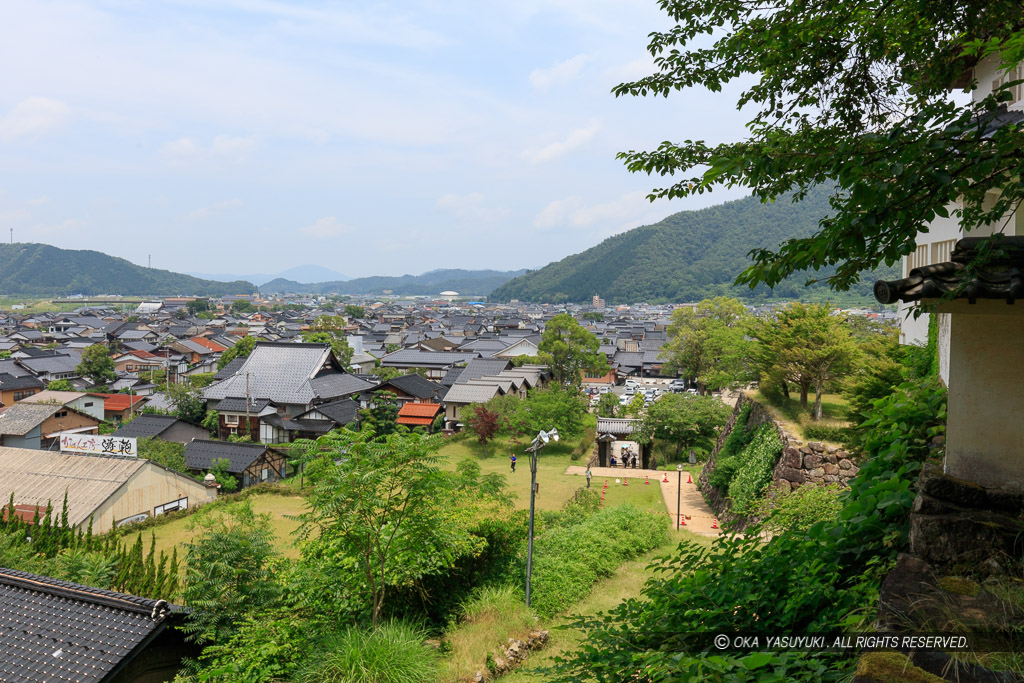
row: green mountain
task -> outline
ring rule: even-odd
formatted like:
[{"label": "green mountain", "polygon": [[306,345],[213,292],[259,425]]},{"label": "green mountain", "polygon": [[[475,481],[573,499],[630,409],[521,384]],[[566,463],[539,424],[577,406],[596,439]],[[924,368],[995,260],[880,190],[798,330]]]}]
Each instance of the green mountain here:
[{"label": "green mountain", "polygon": [[[764,204],[752,196],[700,210],[676,213],[653,225],[639,227],[607,239],[596,246],[510,281],[490,293],[489,301],[519,300],[542,303],[587,302],[596,294],[611,303],[651,302],[689,302],[722,295],[757,301],[771,299],[830,299],[835,302],[869,302],[873,279],[899,277],[896,267],[868,275],[857,289],[839,295],[822,284],[804,287],[808,274],[799,274],[771,289],[761,285],[753,290],[732,285],[736,276],[750,264],[747,254],[754,248],[775,248],[788,239],[812,235],[820,219],[829,213],[828,193],[821,189],[797,204],[784,199],[772,204]],[[814,274],[815,278],[829,274]]]},{"label": "green mountain", "polygon": [[398,277],[377,276],[311,284],[304,284],[279,278],[260,286],[260,292],[268,293],[348,294],[352,295],[383,294],[386,290],[396,295],[436,295],[444,291],[455,291],[461,294],[485,296],[501,285],[518,276],[525,274],[526,270],[511,271],[442,269],[415,276],[405,275]]},{"label": "green mountain", "polygon": [[22,296],[55,297],[79,294],[90,296],[102,294],[115,294],[131,296],[160,295],[193,295],[216,296],[252,293],[257,288],[249,282],[239,281],[227,283],[207,280],[163,270],[140,267],[126,260],[90,250],[67,250],[43,244],[27,243],[0,244],[0,296]]}]

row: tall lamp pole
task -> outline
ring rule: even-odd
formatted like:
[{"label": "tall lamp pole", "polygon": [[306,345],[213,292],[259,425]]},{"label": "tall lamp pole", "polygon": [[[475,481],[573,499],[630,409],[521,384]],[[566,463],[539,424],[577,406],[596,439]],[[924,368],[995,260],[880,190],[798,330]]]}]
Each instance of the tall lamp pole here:
[{"label": "tall lamp pole", "polygon": [[677,464],[677,522],[676,529],[680,530],[681,508],[681,474],[683,468],[681,464]]},{"label": "tall lamp pole", "polygon": [[556,428],[546,432],[542,430],[531,442],[531,480],[528,537],[528,549],[526,573],[525,603],[528,608],[531,602],[532,562],[536,487],[537,457],[539,450],[551,440],[559,441],[559,435]]}]

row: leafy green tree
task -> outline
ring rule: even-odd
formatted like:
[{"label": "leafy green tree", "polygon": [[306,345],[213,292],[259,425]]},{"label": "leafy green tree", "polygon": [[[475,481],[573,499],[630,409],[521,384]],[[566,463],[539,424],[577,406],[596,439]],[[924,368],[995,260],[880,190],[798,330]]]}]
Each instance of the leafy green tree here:
[{"label": "leafy green tree", "polygon": [[737,300],[724,297],[700,301],[696,307],[685,307],[674,310],[668,330],[668,341],[663,348],[668,358],[664,369],[670,373],[678,373],[690,380],[699,383],[705,391],[714,391],[749,380],[747,362],[749,343],[745,338],[745,324],[751,318],[745,307]]},{"label": "leafy green tree", "polygon": [[374,393],[373,407],[359,411],[360,420],[363,428],[368,429],[374,433],[383,436],[393,433],[400,427],[397,423],[399,408],[397,400],[391,392],[382,391]]},{"label": "leafy green tree", "polygon": [[334,354],[341,364],[343,368],[348,369],[354,351],[348,344],[345,328],[346,324],[343,318],[335,316],[320,315],[308,330],[303,332],[303,341],[311,343],[326,343],[330,345]]},{"label": "leafy green tree", "polygon": [[326,584],[315,590],[335,592],[334,583],[347,577],[367,599],[373,626],[377,627],[388,596],[394,588],[444,570],[458,557],[480,553],[483,541],[468,533],[465,519],[459,516],[446,475],[440,470],[437,452],[441,442],[438,437],[403,432],[378,437],[369,428],[357,433],[344,429],[318,438],[322,446],[336,454],[337,460],[324,458],[323,469],[307,499],[309,510],[302,515],[303,560],[318,567],[316,580]]},{"label": "leafy green tree", "polygon": [[221,459],[216,459],[212,462],[209,472],[213,474],[216,480],[226,492],[232,492],[238,489],[238,479],[227,470],[230,466],[230,461],[225,458]]},{"label": "leafy green tree", "polygon": [[344,313],[348,318],[363,319],[365,316],[365,307],[353,304],[349,304],[344,306]]},{"label": "leafy green tree", "polygon": [[258,340],[256,337],[246,335],[242,337],[231,347],[223,352],[218,362],[218,369],[222,369],[233,360],[238,357],[248,357],[254,348]]},{"label": "leafy green tree", "polygon": [[234,313],[238,314],[251,313],[257,310],[255,305],[251,302],[246,300],[237,300],[232,304],[231,308]]},{"label": "leafy green tree", "polygon": [[587,402],[579,393],[571,388],[553,386],[546,389],[535,389],[530,391],[526,399],[516,399],[512,397],[514,401],[505,405],[515,405],[516,411],[509,416],[513,433],[533,436],[542,430],[547,431],[554,427],[558,429],[559,434],[567,438],[577,437],[582,433],[585,419],[587,415]]},{"label": "leafy green tree", "polygon": [[106,385],[116,380],[117,374],[114,361],[109,354],[107,348],[102,344],[93,344],[85,349],[82,354],[80,362],[75,371],[81,376],[89,379],[96,385]]},{"label": "leafy green tree", "polygon": [[599,417],[614,418],[618,416],[620,405],[618,396],[611,392],[600,395],[596,405],[596,412]]},{"label": "leafy green tree", "polygon": [[177,383],[168,385],[167,392],[171,403],[174,407],[175,414],[183,420],[192,424],[201,425],[206,415],[205,401],[200,388],[189,383]]},{"label": "leafy green tree", "polygon": [[827,382],[839,379],[848,371],[856,353],[856,346],[851,337],[845,314],[835,314],[829,306],[794,303],[778,312],[772,317],[761,320],[751,327],[751,334],[758,342],[754,356],[764,372],[778,374],[801,387],[801,406],[807,408],[808,388],[813,388],[816,396],[812,414],[814,421],[822,418],[821,399]]},{"label": "leafy green tree", "polygon": [[213,438],[217,438],[219,435],[219,412],[215,410],[208,411],[201,423],[201,426],[207,429]]},{"label": "leafy green tree", "polygon": [[273,606],[280,596],[280,587],[271,574],[271,563],[276,554],[274,548],[274,535],[269,514],[255,514],[247,500],[224,507],[198,511],[188,526],[193,533],[192,540],[186,544],[186,584],[183,596],[186,604],[193,608],[183,628],[188,640],[201,644],[212,642],[224,642],[234,634],[244,614]]},{"label": "leafy green tree", "polygon": [[965,227],[1000,223],[1024,198],[1020,151],[1024,146],[1024,129],[1017,125],[990,127],[977,122],[991,120],[1010,99],[1019,82],[1012,74],[990,96],[975,101],[947,96],[952,83],[968,92],[977,86],[971,68],[983,57],[995,58],[1007,71],[1024,59],[1024,30],[1017,0],[938,2],[866,0],[855,5],[838,0],[810,4],[790,0],[718,2],[714,0],[661,0],[660,5],[676,25],[650,34],[649,48],[658,72],[612,89],[616,95],[667,95],[698,86],[717,92],[737,81],[744,84],[736,105],[753,114],[744,139],[711,145],[701,140],[662,144],[657,150],[620,153],[630,171],[679,177],[652,192],[651,197],[681,197],[709,191],[716,186],[745,186],[765,202],[805,193],[818,185],[835,184],[831,215],[823,216],[815,235],[752,251],[753,264],[739,278],[740,283],[774,285],[791,273],[837,265],[828,283],[839,290],[849,288],[864,270],[891,263],[913,250],[917,234],[955,202]]},{"label": "leafy green tree", "polygon": [[59,380],[54,380],[48,383],[46,388],[50,391],[76,391],[74,386],[68,379],[57,379]]},{"label": "leafy green tree", "polygon": [[692,449],[698,449],[704,452],[710,452],[719,431],[725,424],[731,412],[730,408],[717,398],[704,396],[694,396],[670,393],[664,395],[648,407],[644,416],[641,432],[648,438],[657,438],[675,447],[672,459],[678,461],[682,452]]},{"label": "leafy green tree", "polygon": [[210,310],[209,300],[204,298],[199,298],[188,302],[186,306],[189,313],[195,315],[201,312],[208,311]]},{"label": "leafy green tree", "polygon": [[550,365],[558,384],[579,387],[582,382],[582,372],[601,374],[608,372],[607,356],[599,352],[599,342],[593,334],[579,325],[578,321],[566,312],[554,317],[546,323],[539,347],[542,359]]},{"label": "leafy green tree", "polygon": [[626,406],[623,407],[623,413],[635,417],[641,416],[646,405],[646,401],[643,395],[639,393],[636,393]]}]

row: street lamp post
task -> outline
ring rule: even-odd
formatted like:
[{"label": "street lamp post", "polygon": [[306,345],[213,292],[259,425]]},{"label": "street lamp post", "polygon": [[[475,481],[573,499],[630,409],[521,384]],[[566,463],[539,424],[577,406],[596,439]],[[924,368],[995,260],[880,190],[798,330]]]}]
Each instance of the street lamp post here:
[{"label": "street lamp post", "polygon": [[546,432],[541,430],[531,443],[531,478],[530,507],[528,533],[528,549],[526,573],[525,603],[528,608],[531,602],[532,561],[533,547],[535,505],[537,458],[539,450],[551,440],[558,441],[559,435],[556,428]]},{"label": "street lamp post", "polygon": [[681,474],[683,468],[681,464],[677,464],[677,530],[680,530],[681,507]]}]

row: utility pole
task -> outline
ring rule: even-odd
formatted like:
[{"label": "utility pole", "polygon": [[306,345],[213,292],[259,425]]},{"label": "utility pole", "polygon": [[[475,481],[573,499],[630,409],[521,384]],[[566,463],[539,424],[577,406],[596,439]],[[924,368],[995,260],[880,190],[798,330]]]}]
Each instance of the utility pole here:
[{"label": "utility pole", "polygon": [[[250,392],[249,385],[250,373],[247,371],[246,376],[246,433],[249,434],[250,430]],[[250,439],[251,441],[251,434]]]}]

